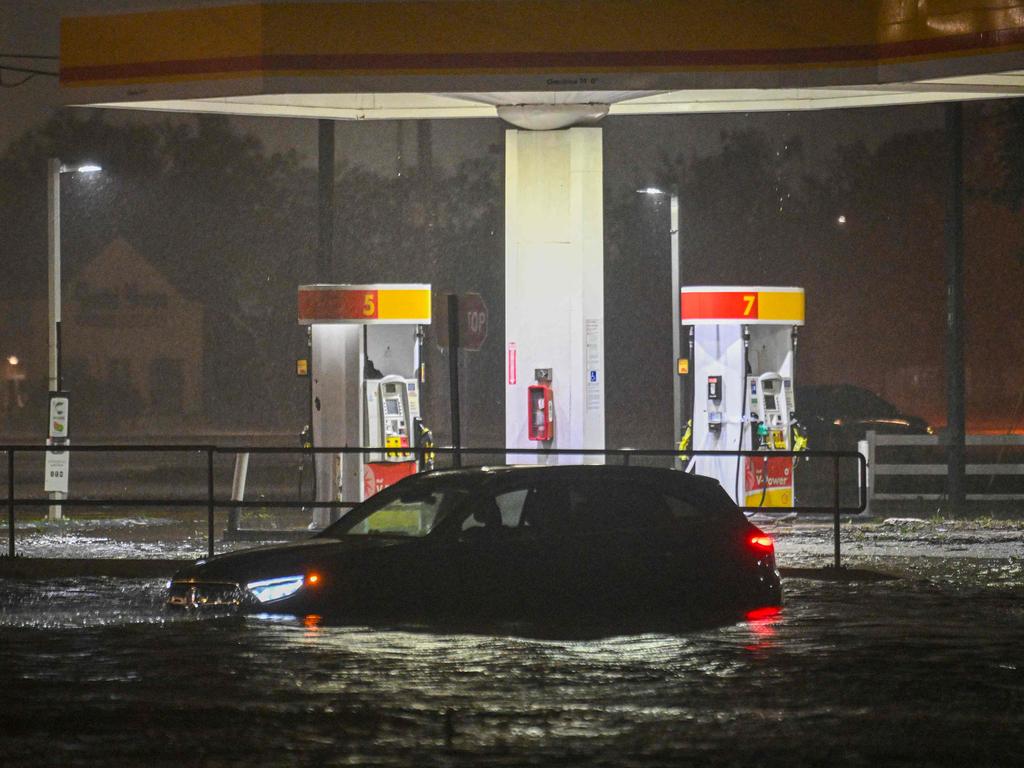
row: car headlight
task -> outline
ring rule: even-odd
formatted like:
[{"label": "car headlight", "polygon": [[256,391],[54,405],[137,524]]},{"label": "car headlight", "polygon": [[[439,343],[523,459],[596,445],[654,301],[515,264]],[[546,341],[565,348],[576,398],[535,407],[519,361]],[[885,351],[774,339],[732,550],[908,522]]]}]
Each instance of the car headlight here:
[{"label": "car headlight", "polygon": [[270,602],[286,598],[296,593],[303,585],[306,578],[302,575],[283,577],[253,581],[246,584],[247,590],[258,600],[262,603]]}]

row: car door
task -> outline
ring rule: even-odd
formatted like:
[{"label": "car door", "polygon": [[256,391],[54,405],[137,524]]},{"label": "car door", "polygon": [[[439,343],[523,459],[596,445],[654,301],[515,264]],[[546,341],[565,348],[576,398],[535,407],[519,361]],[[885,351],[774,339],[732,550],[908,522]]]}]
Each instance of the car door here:
[{"label": "car door", "polygon": [[522,618],[524,591],[521,573],[525,559],[524,542],[530,536],[523,536],[519,526],[522,504],[528,490],[521,485],[505,489],[482,488],[467,501],[465,507],[454,517],[444,545],[436,550],[437,565],[442,570],[446,604],[450,614],[471,621],[516,621]]},{"label": "car door", "polygon": [[541,619],[579,615],[596,617],[621,610],[635,592],[637,546],[631,531],[625,530],[607,502],[608,485],[600,481],[579,482],[571,479],[558,482],[552,481],[539,483],[530,489],[524,504],[521,555],[524,568],[523,575],[533,615]]}]

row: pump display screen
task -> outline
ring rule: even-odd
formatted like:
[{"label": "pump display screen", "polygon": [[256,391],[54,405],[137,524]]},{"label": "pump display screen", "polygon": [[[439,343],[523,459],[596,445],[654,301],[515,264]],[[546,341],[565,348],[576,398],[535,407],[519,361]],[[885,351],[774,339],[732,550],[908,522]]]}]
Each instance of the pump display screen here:
[{"label": "pump display screen", "polygon": [[401,416],[400,402],[396,399],[386,398],[384,401],[384,412],[385,416]]},{"label": "pump display screen", "polygon": [[766,410],[777,410],[776,398],[774,394],[766,392],[764,397]]}]

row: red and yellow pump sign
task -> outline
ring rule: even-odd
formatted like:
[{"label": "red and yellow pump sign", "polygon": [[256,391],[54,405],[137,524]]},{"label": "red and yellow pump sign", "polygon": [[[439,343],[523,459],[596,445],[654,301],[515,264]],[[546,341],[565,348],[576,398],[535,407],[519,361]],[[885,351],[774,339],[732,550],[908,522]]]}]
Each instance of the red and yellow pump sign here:
[{"label": "red and yellow pump sign", "polygon": [[349,323],[374,324],[431,324],[431,286],[427,284],[395,284],[333,285],[319,284],[300,286],[298,292],[298,309],[299,323],[305,325],[324,323],[342,324]]},{"label": "red and yellow pump sign", "polygon": [[804,325],[805,299],[803,288],[753,287],[683,287],[680,293],[680,317],[683,325],[736,323],[754,324]]},{"label": "red and yellow pump sign", "polygon": [[768,452],[763,457],[744,457],[744,502],[745,506],[764,507],[793,507],[793,458],[788,456],[772,457]]}]

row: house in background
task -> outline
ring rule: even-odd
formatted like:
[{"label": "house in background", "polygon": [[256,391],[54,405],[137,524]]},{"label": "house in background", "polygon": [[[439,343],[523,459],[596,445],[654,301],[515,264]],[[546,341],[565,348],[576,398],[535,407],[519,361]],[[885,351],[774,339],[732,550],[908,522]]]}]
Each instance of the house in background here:
[{"label": "house in background", "polygon": [[123,238],[117,238],[78,271],[65,291],[62,330],[63,373],[67,388],[80,390],[72,393],[80,415],[92,410],[89,426],[114,428],[130,426],[145,433],[147,426],[164,427],[199,413],[202,407],[203,309],[200,303],[187,299]]},{"label": "house in background", "polygon": [[[62,384],[72,397],[71,420],[73,434],[109,434],[128,429],[138,432],[179,432],[202,420],[202,385],[204,345],[202,304],[188,299],[124,239],[118,237],[76,271],[66,270],[62,312]],[[47,391],[47,297],[38,296],[7,296],[0,301],[0,432],[8,435],[45,434]]]}]

